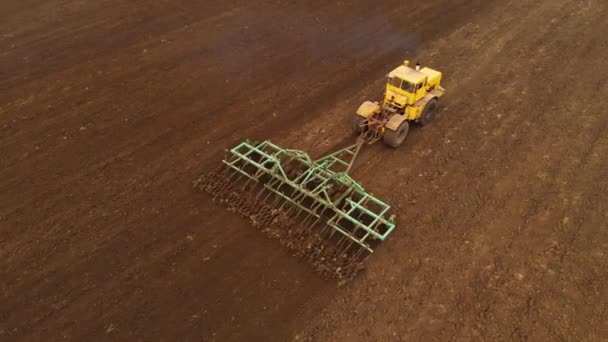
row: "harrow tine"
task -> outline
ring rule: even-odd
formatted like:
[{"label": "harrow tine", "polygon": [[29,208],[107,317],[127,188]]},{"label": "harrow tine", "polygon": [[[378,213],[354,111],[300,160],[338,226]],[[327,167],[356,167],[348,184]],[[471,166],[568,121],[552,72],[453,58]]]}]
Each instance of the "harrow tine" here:
[{"label": "harrow tine", "polygon": [[[262,186],[260,190],[258,192],[255,198],[255,201],[264,202],[268,199],[271,194],[271,192],[267,190],[265,186]],[[261,197],[265,194],[266,194],[266,197],[262,199]]]}]

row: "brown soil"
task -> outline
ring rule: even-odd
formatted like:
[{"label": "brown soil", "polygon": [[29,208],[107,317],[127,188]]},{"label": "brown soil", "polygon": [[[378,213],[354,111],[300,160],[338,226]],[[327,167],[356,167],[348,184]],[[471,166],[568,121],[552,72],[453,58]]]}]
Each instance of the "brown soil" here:
[{"label": "brown soil", "polygon": [[[379,341],[402,340],[608,340],[608,133],[604,95],[608,93],[608,3],[602,0],[512,1],[432,0],[415,4],[396,0],[347,2],[310,1],[300,4],[284,1],[108,1],[25,0],[0,3],[0,340],[270,340]],[[218,163],[224,149],[245,138],[268,139],[287,147],[304,149],[316,156],[352,142],[349,119],[360,102],[380,96],[384,74],[407,57],[444,71],[447,94],[434,122],[412,130],[405,147],[395,150],[376,144],[363,150],[352,175],[378,197],[393,205],[400,226],[367,262],[366,270],[344,289],[316,275],[311,268],[235,214],[222,209],[191,183]]]}]

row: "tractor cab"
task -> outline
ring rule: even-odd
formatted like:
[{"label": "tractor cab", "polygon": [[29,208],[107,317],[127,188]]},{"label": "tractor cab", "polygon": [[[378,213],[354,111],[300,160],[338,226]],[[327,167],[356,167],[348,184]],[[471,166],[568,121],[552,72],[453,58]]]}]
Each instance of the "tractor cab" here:
[{"label": "tractor cab", "polygon": [[427,83],[427,75],[421,71],[411,68],[405,63],[403,65],[399,66],[388,74],[384,104],[399,108],[403,108],[408,105],[412,105],[425,96],[427,91],[426,87]]}]

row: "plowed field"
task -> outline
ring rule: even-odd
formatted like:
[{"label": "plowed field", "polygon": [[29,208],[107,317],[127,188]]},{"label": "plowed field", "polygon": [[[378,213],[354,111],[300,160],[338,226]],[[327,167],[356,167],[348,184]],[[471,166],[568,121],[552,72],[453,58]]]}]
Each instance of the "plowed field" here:
[{"label": "plowed field", "polygon": [[[455,0],[403,1],[215,1],[22,0],[0,2],[0,340],[282,341],[287,340],[331,341],[560,340],[587,341],[608,339],[608,112],[608,2],[601,0],[508,1]],[[392,205],[399,227],[368,261],[365,270],[343,289],[315,274],[310,266],[193,187],[191,182],[217,165],[226,149],[246,138],[267,140],[317,156],[351,144],[351,116],[361,102],[381,96],[385,74],[407,58],[443,71],[446,94],[434,122],[412,129],[405,146],[397,150],[378,144],[364,148],[351,174],[371,192]]]}]

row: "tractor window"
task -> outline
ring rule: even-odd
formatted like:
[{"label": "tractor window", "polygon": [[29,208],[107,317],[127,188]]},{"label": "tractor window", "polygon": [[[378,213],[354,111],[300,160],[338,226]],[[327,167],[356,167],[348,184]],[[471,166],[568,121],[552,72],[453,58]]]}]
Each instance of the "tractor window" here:
[{"label": "tractor window", "polygon": [[413,93],[415,90],[416,85],[412,83],[406,81],[402,81],[404,82],[401,85],[401,89],[408,92]]},{"label": "tractor window", "polygon": [[389,84],[396,87],[401,87],[402,80],[401,79],[397,77],[393,77],[389,76],[388,80],[388,84]]}]

